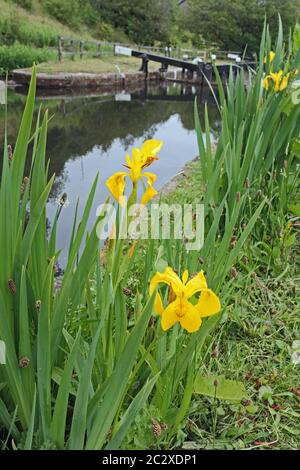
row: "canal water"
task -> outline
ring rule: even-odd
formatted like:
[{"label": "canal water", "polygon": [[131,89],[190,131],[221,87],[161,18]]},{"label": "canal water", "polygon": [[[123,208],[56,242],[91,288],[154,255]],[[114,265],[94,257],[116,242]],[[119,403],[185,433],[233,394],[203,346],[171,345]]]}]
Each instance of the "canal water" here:
[{"label": "canal water", "polygon": [[[151,138],[162,140],[164,144],[159,160],[152,165],[150,171],[158,176],[154,187],[159,190],[189,162],[199,155],[194,127],[194,99],[198,96],[201,119],[203,123],[204,102],[208,103],[212,127],[217,133],[219,124],[218,110],[208,88],[200,89],[190,86],[174,84],[165,84],[134,90],[125,90],[115,93],[100,93],[93,92],[88,94],[56,95],[45,90],[37,97],[36,112],[40,106],[49,110],[50,119],[47,146],[47,156],[50,160],[50,176],[55,172],[56,177],[47,208],[47,215],[50,225],[57,208],[57,201],[63,193],[67,193],[69,204],[62,212],[58,227],[57,245],[62,251],[60,265],[65,265],[66,258],[77,199],[79,198],[79,216],[82,212],[95,177],[99,171],[99,183],[91,214],[90,227],[95,220],[97,206],[106,200],[109,193],[104,182],[115,172],[122,171],[126,152],[131,152],[132,148],[141,146],[144,141]],[[24,94],[16,91],[8,91],[8,142],[14,145],[26,98]],[[0,106],[1,123],[0,128],[1,145],[3,143],[4,125],[4,106]]]}]

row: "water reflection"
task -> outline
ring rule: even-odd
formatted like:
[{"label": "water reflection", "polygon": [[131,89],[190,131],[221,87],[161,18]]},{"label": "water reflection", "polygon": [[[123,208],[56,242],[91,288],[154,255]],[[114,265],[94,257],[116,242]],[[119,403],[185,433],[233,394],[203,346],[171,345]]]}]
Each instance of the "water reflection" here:
[{"label": "water reflection", "polygon": [[[164,141],[164,146],[159,159],[150,169],[157,174],[156,189],[160,188],[182,169],[184,165],[198,154],[194,125],[193,108],[193,101],[196,94],[202,102],[208,102],[211,121],[214,128],[218,129],[218,112],[208,88],[200,90],[190,86],[169,84],[158,86],[150,86],[146,88],[103,93],[92,92],[88,95],[69,96],[63,91],[61,96],[54,96],[44,90],[42,95],[37,97],[36,112],[41,104],[43,109],[48,108],[50,117],[47,148],[47,155],[50,160],[50,174],[56,173],[56,179],[48,206],[48,219],[52,221],[56,208],[56,201],[59,195],[66,191],[71,204],[64,211],[60,220],[57,241],[65,256],[73,220],[77,198],[80,197],[79,214],[82,211],[96,173],[100,173],[100,183],[97,191],[91,219],[95,218],[96,207],[107,198],[108,192],[104,184],[107,178],[113,173],[121,170],[125,152],[136,146],[140,146],[145,139],[153,138]],[[25,95],[10,91],[8,95],[8,142],[14,144],[25,101]],[[2,125],[0,131],[3,143],[4,112],[1,106]]]}]

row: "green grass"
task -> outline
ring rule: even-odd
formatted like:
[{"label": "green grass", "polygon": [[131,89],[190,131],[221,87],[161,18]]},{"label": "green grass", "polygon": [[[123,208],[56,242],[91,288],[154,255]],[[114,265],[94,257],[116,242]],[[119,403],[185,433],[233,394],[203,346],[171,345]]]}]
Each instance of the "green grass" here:
[{"label": "green grass", "polygon": [[9,73],[13,70],[18,68],[22,68],[31,67],[33,63],[37,63],[52,59],[55,57],[55,52],[49,49],[45,48],[37,48],[20,44],[16,44],[9,46],[0,46],[0,75],[4,76]]},{"label": "green grass", "polygon": [[[43,63],[38,65],[37,70],[39,72],[52,74],[59,73],[77,73],[81,72],[92,73],[117,73],[118,71],[115,66],[116,64],[123,73],[130,72],[137,72],[141,65],[141,60],[134,58],[128,58],[120,56],[103,56],[105,57],[97,58],[81,59],[77,58],[73,60],[66,59],[61,62],[51,61],[48,63]],[[155,64],[151,63],[149,69],[150,71],[158,70],[160,64]]]},{"label": "green grass", "polygon": [[192,405],[194,409],[187,423],[185,441],[192,441],[194,445],[202,448],[233,449],[251,448],[258,446],[266,448],[270,445],[276,449],[299,449],[300,445],[299,421],[300,415],[299,378],[299,365],[293,365],[291,361],[291,348],[294,340],[299,339],[300,321],[299,290],[295,297],[295,291],[299,284],[299,278],[295,271],[280,283],[241,274],[234,281],[234,290],[231,304],[226,309],[220,326],[210,343],[201,372],[206,374],[221,375],[244,382],[249,399],[238,405],[231,405],[214,399],[199,400],[195,399]]},{"label": "green grass", "polygon": [[52,45],[56,43],[57,35],[76,37],[83,37],[87,39],[92,38],[87,30],[83,30],[77,31],[61,23],[48,15],[46,15],[39,2],[35,2],[32,10],[27,10],[16,4],[5,0],[0,0],[1,16],[0,23],[1,43],[12,42],[16,40],[22,43],[29,44],[37,46]]},{"label": "green grass", "polygon": [[[203,375],[224,375],[230,379],[242,381],[245,386],[248,398],[240,404],[232,404],[204,397],[194,396],[188,415],[173,444],[188,449],[248,449],[253,448],[300,449],[299,417],[300,413],[299,365],[293,365],[291,361],[291,350],[293,341],[300,339],[299,241],[290,252],[289,259],[291,268],[288,275],[278,281],[269,276],[263,277],[257,273],[257,262],[251,255],[252,246],[250,241],[243,249],[242,258],[247,254],[248,260],[243,259],[240,264],[236,265],[237,277],[228,276],[220,294],[223,301],[228,302],[219,325],[212,336],[208,339],[207,348],[198,370]],[[186,166],[181,174],[173,180],[172,184],[161,191],[161,201],[170,204],[188,204],[201,200],[203,193],[199,184],[201,173],[199,160],[195,160]],[[141,415],[128,438],[127,446],[144,448],[153,443],[152,418],[160,420],[157,410],[153,409]],[[146,243],[142,243],[136,256],[127,287],[131,293],[127,300],[129,307],[134,308],[131,300],[140,289],[141,268],[147,248]],[[268,387],[271,396],[266,399],[263,395],[264,387]],[[167,444],[163,438],[157,442]]]}]

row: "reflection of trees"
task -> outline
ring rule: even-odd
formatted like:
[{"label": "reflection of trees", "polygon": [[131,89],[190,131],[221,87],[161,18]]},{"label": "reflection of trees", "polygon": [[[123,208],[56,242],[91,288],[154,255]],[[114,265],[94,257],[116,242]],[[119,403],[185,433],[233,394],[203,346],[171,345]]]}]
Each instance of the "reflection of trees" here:
[{"label": "reflection of trees", "polygon": [[[50,174],[55,173],[57,178],[52,195],[57,195],[60,191],[60,187],[63,179],[65,162],[76,157],[85,155],[97,145],[102,152],[108,152],[116,138],[120,140],[126,151],[137,138],[151,138],[155,133],[158,127],[165,122],[173,115],[178,115],[184,128],[188,130],[194,130],[193,99],[191,95],[191,101],[179,101],[173,100],[169,101],[157,100],[151,102],[151,93],[161,94],[162,88],[150,92],[147,101],[137,100],[126,102],[115,101],[113,97],[94,98],[90,99],[82,98],[71,100],[51,100],[43,102],[43,108],[49,108],[49,116],[54,115],[49,124],[47,149],[50,160]],[[8,114],[8,142],[14,144],[21,118],[25,100],[22,95],[10,94],[9,98],[10,104]],[[217,108],[210,107],[211,119],[212,124],[218,120]],[[172,86],[170,89],[173,95],[175,91]],[[36,102],[36,112],[40,103]],[[2,109],[0,116],[4,118]],[[29,162],[26,170],[29,171]]]}]

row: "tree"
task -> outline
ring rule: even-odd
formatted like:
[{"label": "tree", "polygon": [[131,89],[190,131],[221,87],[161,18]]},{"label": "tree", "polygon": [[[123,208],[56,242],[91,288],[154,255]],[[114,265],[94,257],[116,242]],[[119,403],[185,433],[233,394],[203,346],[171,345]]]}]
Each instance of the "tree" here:
[{"label": "tree", "polygon": [[278,13],[280,13],[286,34],[288,35],[289,29],[295,25],[295,22],[300,15],[300,0],[202,0],[187,0],[187,6],[184,21],[184,26],[194,32],[194,41],[197,42],[197,38],[201,35],[207,42],[214,43],[227,50],[242,50],[247,47],[252,53],[259,49],[262,28],[265,16],[266,15],[271,31],[276,31],[278,24]]},{"label": "tree", "polygon": [[152,44],[156,41],[166,42],[169,40],[174,23],[176,8],[178,7],[177,0],[143,0],[142,2],[139,0],[90,0],[92,5],[97,9],[104,21],[110,23],[116,28],[124,31],[129,38],[136,43],[147,44]]}]

